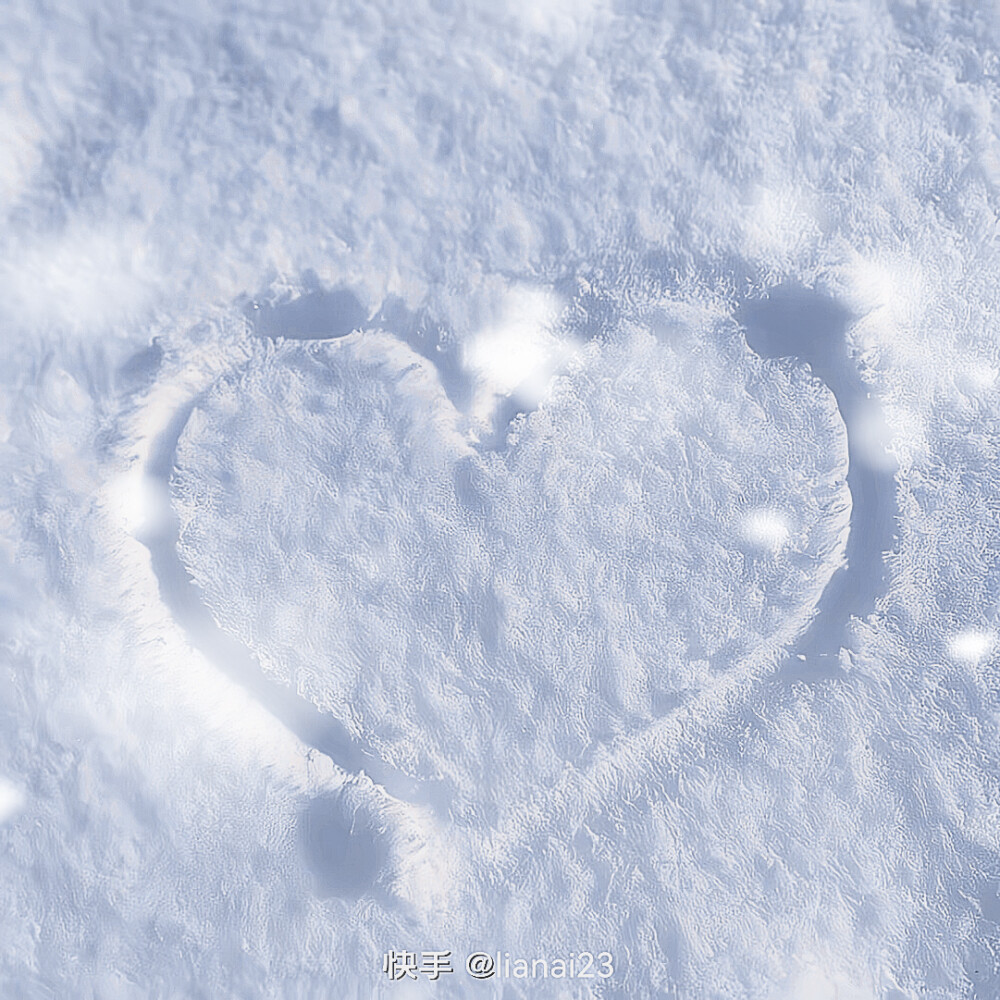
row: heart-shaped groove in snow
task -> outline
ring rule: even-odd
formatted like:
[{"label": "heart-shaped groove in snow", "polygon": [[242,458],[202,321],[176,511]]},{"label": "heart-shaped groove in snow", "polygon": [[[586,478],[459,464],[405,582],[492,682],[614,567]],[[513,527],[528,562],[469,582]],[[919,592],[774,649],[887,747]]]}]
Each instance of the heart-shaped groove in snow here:
[{"label": "heart-shaped groove in snow", "polygon": [[459,431],[460,421],[430,365],[387,333],[358,333],[334,342],[260,344],[243,368],[220,380],[192,413],[178,445],[175,487],[182,557],[217,621],[256,654],[265,670],[317,706],[393,771],[449,789],[448,812],[455,823],[513,843],[572,808],[577,813],[609,786],[631,777],[670,741],[671,720],[728,702],[779,661],[782,649],[804,629],[829,578],[842,561],[848,511],[845,433],[830,393],[807,375],[760,362],[743,344],[714,337],[712,330],[677,329],[667,341],[635,328],[590,345],[534,413],[515,422],[503,452],[479,453]]}]

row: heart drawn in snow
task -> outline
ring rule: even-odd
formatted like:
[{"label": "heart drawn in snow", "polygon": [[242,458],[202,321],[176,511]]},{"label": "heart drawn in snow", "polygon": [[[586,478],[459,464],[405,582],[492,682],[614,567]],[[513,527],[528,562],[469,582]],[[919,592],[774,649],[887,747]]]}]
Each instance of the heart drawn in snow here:
[{"label": "heart drawn in snow", "polygon": [[515,420],[503,451],[484,451],[471,444],[431,365],[387,333],[365,332],[334,341],[259,345],[245,366],[219,381],[192,415],[178,448],[174,498],[181,524],[180,553],[219,624],[255,651],[265,669],[341,722],[382,760],[419,780],[434,779],[449,789],[449,813],[456,823],[495,825],[527,789],[551,787],[565,767],[582,767],[596,751],[645,728],[733,671],[761,644],[806,621],[839,553],[848,513],[845,435],[830,393],[807,375],[762,362],[738,339],[681,329],[668,342],[633,328],[586,347],[533,413]]}]

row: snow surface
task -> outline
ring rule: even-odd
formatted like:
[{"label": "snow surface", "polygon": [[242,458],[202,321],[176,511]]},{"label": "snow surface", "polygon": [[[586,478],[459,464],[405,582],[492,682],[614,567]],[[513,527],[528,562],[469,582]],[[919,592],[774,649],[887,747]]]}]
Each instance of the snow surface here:
[{"label": "snow surface", "polygon": [[[998,281],[1000,20],[969,3],[694,4],[669,0],[233,4],[10,1],[0,13],[0,636],[0,997],[23,998],[535,997],[945,1000],[1000,997],[1000,578]],[[469,950],[548,956],[608,949],[616,956],[612,980],[472,982],[460,968]],[[459,971],[436,982],[389,982],[381,970],[387,950],[452,949]]]}]

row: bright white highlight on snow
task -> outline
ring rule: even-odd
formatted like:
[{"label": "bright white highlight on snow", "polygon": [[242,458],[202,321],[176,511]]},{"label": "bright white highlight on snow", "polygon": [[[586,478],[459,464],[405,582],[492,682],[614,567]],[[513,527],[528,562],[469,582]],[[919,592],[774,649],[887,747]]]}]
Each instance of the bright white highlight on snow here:
[{"label": "bright white highlight on snow", "polygon": [[745,238],[747,249],[753,253],[790,253],[815,236],[817,229],[808,200],[799,192],[794,190],[776,190],[769,188],[760,188],[753,196],[745,222]]},{"label": "bright white highlight on snow", "polygon": [[113,480],[106,489],[106,501],[110,509],[116,512],[128,534],[136,537],[146,531],[157,530],[161,527],[166,514],[159,500],[155,484],[145,475],[140,466],[135,468]]},{"label": "bright white highlight on snow", "polygon": [[544,289],[522,287],[511,290],[504,302],[499,320],[470,339],[463,352],[464,364],[476,375],[479,391],[473,411],[481,418],[488,418],[498,399],[514,394],[528,406],[537,404],[553,374],[575,354],[577,346],[567,339],[556,335],[554,330],[562,305],[557,295]]},{"label": "bright white highlight on snow", "polygon": [[904,448],[908,442],[919,438],[919,421],[914,416],[897,428],[897,440],[894,441],[892,430],[888,426],[881,406],[873,400],[867,404],[861,404],[853,414],[851,427],[852,439],[859,457],[873,468],[882,471],[893,471],[896,467],[896,460],[888,448],[892,443]]},{"label": "bright white highlight on snow", "polygon": [[857,257],[844,269],[849,281],[845,296],[853,309],[863,316],[878,317],[881,321],[903,322],[914,317],[923,287],[920,267],[915,261],[898,258],[869,258]]},{"label": "bright white highlight on snow", "polygon": [[4,824],[13,818],[23,807],[26,800],[23,792],[16,786],[4,778],[0,778],[0,824]]},{"label": "bright white highlight on snow", "polygon": [[876,995],[870,986],[862,986],[855,982],[843,971],[828,967],[817,958],[811,957],[801,962],[800,968],[772,994],[769,1000],[876,1000]]},{"label": "bright white highlight on snow", "polygon": [[80,225],[67,229],[58,236],[31,243],[21,249],[14,259],[0,262],[0,291],[16,307],[19,323],[32,328],[57,328],[75,333],[105,328],[138,316],[149,298],[153,274],[147,246],[140,231],[126,227],[87,227]]},{"label": "bright white highlight on snow", "polygon": [[934,289],[921,263],[914,259],[900,255],[885,258],[857,258],[844,268],[846,286],[843,290],[844,302],[857,318],[850,335],[866,359],[881,367],[891,363],[913,366],[930,366],[936,378],[940,375],[941,357],[940,345],[920,334],[922,320],[933,298]]},{"label": "bright white highlight on snow", "polygon": [[767,508],[760,508],[750,512],[744,517],[742,530],[744,539],[756,548],[774,554],[779,553],[789,540],[790,530],[786,516],[779,511]]},{"label": "bright white highlight on snow", "polygon": [[973,664],[979,664],[992,655],[996,647],[997,637],[995,633],[986,631],[969,630],[960,633],[952,637],[949,642],[949,652],[952,657],[958,660]]}]

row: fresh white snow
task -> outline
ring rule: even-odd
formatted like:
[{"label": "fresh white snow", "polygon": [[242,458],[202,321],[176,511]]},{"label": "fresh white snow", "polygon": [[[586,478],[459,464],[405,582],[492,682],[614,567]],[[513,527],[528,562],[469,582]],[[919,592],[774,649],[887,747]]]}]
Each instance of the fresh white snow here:
[{"label": "fresh white snow", "polygon": [[[993,1000],[1000,995],[1000,609],[998,256],[1000,27],[989,11],[963,3],[507,2],[139,4],[10,0],[0,24],[0,997],[43,998],[569,997],[700,1000]],[[463,956],[481,950],[533,957],[612,951],[615,975],[593,980],[470,979]],[[456,973],[393,983],[382,970],[384,953],[451,949]]]}]

